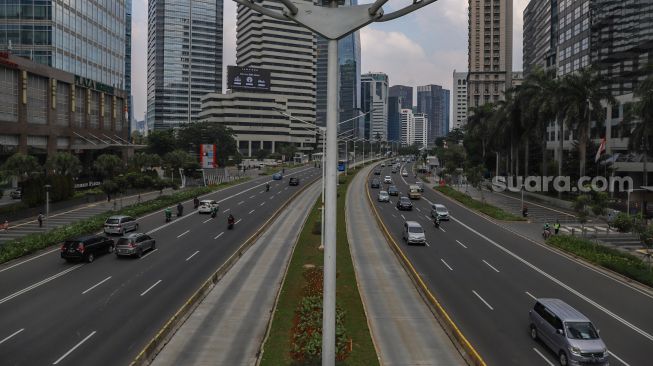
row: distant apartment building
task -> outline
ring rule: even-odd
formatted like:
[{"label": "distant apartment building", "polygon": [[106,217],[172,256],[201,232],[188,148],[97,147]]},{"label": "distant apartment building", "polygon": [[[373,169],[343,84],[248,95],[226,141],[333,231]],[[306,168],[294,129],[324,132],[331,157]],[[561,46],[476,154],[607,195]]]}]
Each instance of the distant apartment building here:
[{"label": "distant apartment building", "polygon": [[412,109],[401,109],[400,113],[401,129],[401,140],[402,146],[407,146],[412,145],[415,137],[414,130],[414,115]]},{"label": "distant apartment building", "polygon": [[427,146],[428,142],[428,137],[429,121],[427,116],[423,113],[419,113],[414,115],[413,119],[413,123],[414,127],[412,128],[413,134],[412,144],[417,144],[423,146]]},{"label": "distant apartment building", "polygon": [[362,113],[371,112],[363,118],[365,120],[357,127],[356,136],[363,137],[375,141],[387,141],[388,133],[388,94],[389,82],[387,73],[374,72],[361,75],[361,103]]},{"label": "distant apartment building", "polygon": [[389,88],[389,97],[398,97],[401,105],[401,109],[412,109],[413,105],[413,86],[395,85]]},{"label": "distant apartment building", "polygon": [[452,99],[453,103],[452,108],[452,120],[451,129],[458,129],[464,127],[467,121],[468,115],[467,92],[467,72],[457,72],[454,69],[453,76]]},{"label": "distant apartment building", "polygon": [[438,85],[417,86],[417,113],[421,113],[426,115],[429,123],[427,141],[429,146],[435,143],[436,138],[446,136],[449,130],[450,108],[450,91]]},{"label": "distant apartment building", "polygon": [[156,130],[175,128],[183,124],[197,121],[201,108],[201,99],[204,95],[222,91],[223,65],[223,0],[149,0],[148,5],[147,90],[147,117],[148,125]]},{"label": "distant apartment building", "polygon": [[473,108],[488,103],[494,103],[504,98],[505,91],[512,86],[512,72],[513,0],[468,0],[469,17],[468,26],[468,107]]}]

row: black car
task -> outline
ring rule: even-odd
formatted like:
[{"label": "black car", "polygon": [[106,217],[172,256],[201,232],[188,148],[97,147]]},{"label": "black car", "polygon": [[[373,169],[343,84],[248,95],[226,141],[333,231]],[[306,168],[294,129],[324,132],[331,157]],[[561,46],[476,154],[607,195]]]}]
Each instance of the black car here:
[{"label": "black car", "polygon": [[90,263],[94,261],[95,257],[100,254],[109,253],[114,252],[115,244],[113,240],[101,235],[89,235],[67,240],[61,245],[61,258],[62,258],[68,261],[85,261]]},{"label": "black car", "polygon": [[380,188],[380,181],[377,179],[373,179],[371,182],[371,188]]},{"label": "black car", "polygon": [[375,170],[374,173],[374,175],[381,175],[381,170]]},{"label": "black car", "polygon": [[397,209],[401,211],[404,210],[412,211],[413,206],[411,200],[407,197],[401,197],[397,202]]},{"label": "black car", "polygon": [[289,179],[289,186],[298,186],[299,184],[299,178],[295,177],[293,177]]},{"label": "black car", "polygon": [[395,185],[393,185],[388,188],[388,194],[391,196],[398,196],[399,194],[399,192]]}]

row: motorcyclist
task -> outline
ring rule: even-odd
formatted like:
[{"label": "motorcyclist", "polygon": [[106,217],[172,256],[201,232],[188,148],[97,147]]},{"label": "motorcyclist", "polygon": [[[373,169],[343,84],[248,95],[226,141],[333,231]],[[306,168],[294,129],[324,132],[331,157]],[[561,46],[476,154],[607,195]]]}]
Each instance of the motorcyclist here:
[{"label": "motorcyclist", "polygon": [[194,203],[194,207],[196,210],[199,206],[200,202],[197,196],[195,196],[193,201]]},{"label": "motorcyclist", "polygon": [[164,210],[165,214],[166,222],[169,222],[171,219],[172,215],[172,211],[170,207],[169,207]]},{"label": "motorcyclist", "polygon": [[525,204],[522,209],[522,213],[523,217],[527,217],[528,215],[528,208]]},{"label": "motorcyclist", "polygon": [[229,229],[232,229],[235,223],[235,219],[233,215],[231,213],[228,217],[228,225]]},{"label": "motorcyclist", "polygon": [[551,235],[551,231],[549,223],[548,222],[544,224],[543,230],[543,234],[542,234],[545,239],[549,237]]},{"label": "motorcyclist", "polygon": [[218,209],[217,205],[216,205],[211,208],[211,217],[214,218],[217,216]]},{"label": "motorcyclist", "polygon": [[180,203],[178,203],[177,208],[177,215],[178,217],[182,216],[183,212],[183,205]]},{"label": "motorcyclist", "polygon": [[440,216],[441,215],[436,215],[435,219],[434,220],[434,224],[436,228],[439,228],[440,226],[440,221],[441,223]]}]

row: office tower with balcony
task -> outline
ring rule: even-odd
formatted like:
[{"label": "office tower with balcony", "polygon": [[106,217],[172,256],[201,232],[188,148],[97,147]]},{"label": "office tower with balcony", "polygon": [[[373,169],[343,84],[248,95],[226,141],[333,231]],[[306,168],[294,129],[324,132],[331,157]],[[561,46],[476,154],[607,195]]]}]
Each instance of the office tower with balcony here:
[{"label": "office tower with balcony", "polygon": [[364,122],[359,124],[356,130],[356,136],[363,137],[375,141],[387,141],[388,133],[388,94],[389,82],[387,74],[378,72],[371,72],[361,76],[361,104],[363,113],[371,112],[364,117]]},{"label": "office tower with balcony", "polygon": [[464,127],[467,121],[468,112],[467,95],[467,72],[457,72],[454,69],[453,76],[453,93],[452,100],[453,98],[452,117],[452,129],[459,129]]}]

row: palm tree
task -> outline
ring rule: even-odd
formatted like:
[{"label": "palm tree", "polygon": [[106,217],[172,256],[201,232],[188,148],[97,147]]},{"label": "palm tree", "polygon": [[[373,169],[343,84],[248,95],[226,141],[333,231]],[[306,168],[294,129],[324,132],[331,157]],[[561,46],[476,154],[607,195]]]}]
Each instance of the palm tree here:
[{"label": "palm tree", "polygon": [[57,174],[68,176],[75,178],[81,173],[82,169],[81,163],[78,157],[74,155],[67,152],[57,152],[48,158],[46,162],[46,167],[50,170]]},{"label": "palm tree", "polygon": [[105,179],[109,179],[113,177],[118,175],[122,170],[124,166],[122,159],[115,155],[111,154],[102,154],[97,158],[93,164],[93,166],[97,173]]},{"label": "palm tree", "polygon": [[495,136],[494,140],[497,145],[497,151],[499,146],[505,146],[509,147],[508,154],[511,174],[519,175],[519,164],[518,153],[525,131],[522,121],[522,109],[520,97],[517,89],[510,89],[505,92],[505,99],[497,103],[497,107],[492,119],[495,130]]},{"label": "palm tree", "polygon": [[37,158],[31,155],[27,155],[22,153],[16,153],[7,159],[0,169],[0,173],[4,176],[15,177],[20,181],[21,181],[32,176],[36,176],[42,173],[42,168],[38,162]]},{"label": "palm tree", "polygon": [[632,107],[625,115],[621,126],[626,126],[633,122],[638,121],[631,134],[629,141],[629,148],[643,153],[643,185],[648,186],[647,152],[649,148],[653,146],[652,140],[653,138],[653,75],[651,75],[640,84],[635,92],[635,97],[639,100],[633,104]]},{"label": "palm tree", "polygon": [[492,119],[494,112],[494,105],[487,103],[481,106],[470,108],[470,115],[468,118],[468,122],[465,127],[470,134],[481,140],[482,148],[482,158],[484,162],[485,160],[489,141],[494,130],[491,125]]},{"label": "palm tree", "polygon": [[578,143],[579,159],[579,173],[581,177],[585,176],[587,147],[590,139],[591,122],[593,118],[596,123],[597,127],[602,125],[605,121],[605,111],[601,102],[606,101],[614,105],[615,100],[608,90],[604,89],[605,81],[601,76],[590,68],[586,68],[577,73],[567,75],[563,80],[560,90],[560,109],[564,116],[565,122],[568,128],[572,128],[576,130],[578,135],[577,139]]}]

